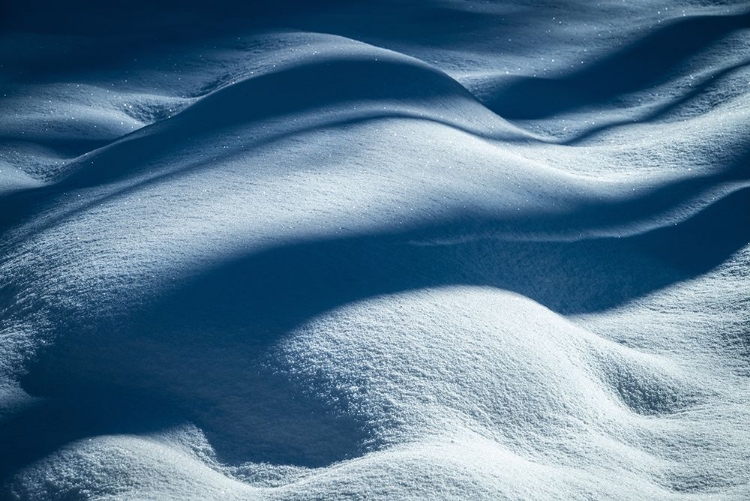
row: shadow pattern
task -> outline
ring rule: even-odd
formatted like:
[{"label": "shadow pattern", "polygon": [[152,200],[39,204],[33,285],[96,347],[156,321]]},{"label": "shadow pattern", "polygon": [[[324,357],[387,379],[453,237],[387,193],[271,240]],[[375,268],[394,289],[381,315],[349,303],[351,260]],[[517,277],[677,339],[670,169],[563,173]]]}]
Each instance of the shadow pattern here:
[{"label": "shadow pattern", "polygon": [[[306,321],[340,306],[379,295],[446,285],[485,285],[518,292],[562,314],[594,312],[612,308],[666,286],[710,271],[750,242],[750,188],[740,188],[680,224],[626,237],[520,241],[497,237],[510,226],[529,222],[501,221],[470,213],[437,224],[375,234],[299,242],[240,256],[209,269],[198,269],[153,303],[85,325],[62,310],[55,323],[55,345],[39,351],[22,382],[25,391],[48,400],[4,417],[0,429],[0,477],[7,477],[70,442],[97,434],[157,431],[190,418],[202,427],[224,463],[254,461],[318,467],[361,454],[373,447],[371,423],[345,408],[334,408],[294,385],[268,367],[261,353]],[[750,23],[750,14],[680,19],[611,57],[560,80],[524,79],[512,82],[486,104],[494,111],[508,118],[535,119],[600,102],[659,83],[691,54]],[[222,127],[246,120],[248,107],[234,107],[237,100],[250,96],[257,118],[309,108],[323,100],[332,104],[354,98],[383,99],[382,86],[372,85],[374,67],[363,61],[345,86],[332,88],[308,67],[291,70],[293,74],[272,75],[205,101],[201,107],[227,107],[203,126]],[[713,185],[746,178],[750,157],[746,152],[724,174],[674,185],[608,212],[610,221],[635,219],[657,208],[667,209]],[[434,79],[433,73],[395,64],[386,68],[399,83],[397,99],[457,92],[455,81]],[[3,225],[14,224],[42,204],[39,192],[19,194],[3,202]],[[581,207],[579,213],[539,223],[540,232],[575,221],[580,227],[601,224],[601,207]],[[123,172],[103,169],[90,177],[72,177],[56,189],[73,189],[117,180]],[[289,82],[308,81],[311,92],[298,95]],[[147,157],[162,137],[156,136],[138,154]],[[286,92],[288,99],[269,105],[267,95]],[[333,73],[348,69],[331,62]],[[188,124],[179,133],[199,132]],[[152,382],[157,374],[168,381]]]},{"label": "shadow pattern", "polygon": [[499,115],[511,120],[530,120],[550,117],[584,107],[604,103],[622,95],[656,86],[669,80],[673,73],[691,56],[736,31],[750,28],[750,13],[733,15],[699,16],[674,20],[620,51],[597,61],[578,71],[559,78],[519,77],[497,83],[499,87],[482,100],[487,107]]}]

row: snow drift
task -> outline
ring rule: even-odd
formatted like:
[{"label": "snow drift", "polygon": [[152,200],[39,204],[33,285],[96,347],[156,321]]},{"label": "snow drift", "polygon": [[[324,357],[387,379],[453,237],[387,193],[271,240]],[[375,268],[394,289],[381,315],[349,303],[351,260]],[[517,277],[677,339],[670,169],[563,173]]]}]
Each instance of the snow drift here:
[{"label": "snow drift", "polygon": [[79,5],[10,5],[3,25],[0,136],[0,493],[10,499],[710,499],[744,499],[750,496],[750,365],[750,146],[749,93],[750,13],[742,6],[692,2],[656,4],[522,2],[340,2],[225,5],[232,16],[193,2],[179,11],[168,1],[84,9]]}]

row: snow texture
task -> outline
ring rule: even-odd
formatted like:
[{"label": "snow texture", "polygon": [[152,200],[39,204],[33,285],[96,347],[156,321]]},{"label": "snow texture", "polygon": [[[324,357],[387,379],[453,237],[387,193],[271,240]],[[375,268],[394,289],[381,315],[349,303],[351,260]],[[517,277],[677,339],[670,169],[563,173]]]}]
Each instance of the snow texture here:
[{"label": "snow texture", "polygon": [[0,23],[0,498],[14,500],[71,499],[230,499],[747,500],[750,492],[750,4],[702,0],[627,1],[436,0],[227,2],[17,0],[5,6]]}]

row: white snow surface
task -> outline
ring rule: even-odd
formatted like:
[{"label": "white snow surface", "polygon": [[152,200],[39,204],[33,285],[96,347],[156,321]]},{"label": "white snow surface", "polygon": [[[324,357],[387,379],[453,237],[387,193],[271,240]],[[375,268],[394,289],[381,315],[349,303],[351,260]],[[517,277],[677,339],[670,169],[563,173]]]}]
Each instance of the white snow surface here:
[{"label": "white snow surface", "polygon": [[698,0],[569,2],[428,0],[336,3],[296,10],[185,37],[150,38],[137,30],[159,29],[156,20],[102,35],[86,29],[35,29],[21,22],[4,29],[0,48],[0,283],[0,499],[500,499],[750,500],[750,5]]}]

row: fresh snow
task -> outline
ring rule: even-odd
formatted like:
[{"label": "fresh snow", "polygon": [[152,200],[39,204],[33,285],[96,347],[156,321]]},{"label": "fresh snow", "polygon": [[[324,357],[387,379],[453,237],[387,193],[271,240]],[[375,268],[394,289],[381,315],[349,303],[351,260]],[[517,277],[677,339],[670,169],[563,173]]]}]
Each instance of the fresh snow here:
[{"label": "fresh snow", "polygon": [[750,497],[750,8],[734,1],[590,2],[437,0],[207,3],[166,0],[104,3],[13,0],[0,23],[0,499],[501,499],[744,500]]}]

